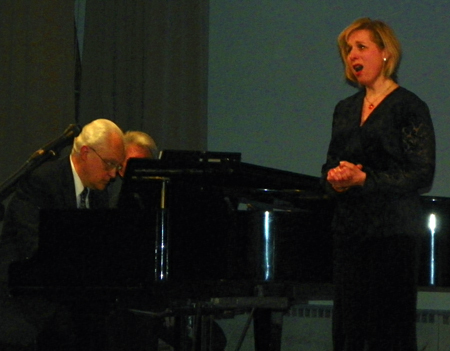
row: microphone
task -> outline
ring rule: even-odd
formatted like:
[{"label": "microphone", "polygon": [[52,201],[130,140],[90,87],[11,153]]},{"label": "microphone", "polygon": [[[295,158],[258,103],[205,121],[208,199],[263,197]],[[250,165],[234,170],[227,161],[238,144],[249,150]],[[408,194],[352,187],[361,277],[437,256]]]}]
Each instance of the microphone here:
[{"label": "microphone", "polygon": [[72,143],[74,138],[80,134],[81,130],[80,126],[75,124],[70,124],[61,136],[48,143],[43,146],[32,155],[30,159],[33,159],[37,157],[41,156],[45,154],[49,154],[52,156],[56,156],[59,151],[66,146]]}]

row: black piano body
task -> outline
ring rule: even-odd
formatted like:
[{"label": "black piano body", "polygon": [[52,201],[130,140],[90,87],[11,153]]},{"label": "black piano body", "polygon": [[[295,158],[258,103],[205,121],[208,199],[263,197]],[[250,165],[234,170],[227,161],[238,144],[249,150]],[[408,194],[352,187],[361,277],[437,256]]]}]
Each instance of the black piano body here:
[{"label": "black piano body", "polygon": [[158,222],[156,251],[163,246],[168,250],[158,254],[159,263],[154,281],[196,282],[205,281],[230,282],[234,281],[269,282],[297,281],[302,282],[330,283],[332,278],[332,247],[329,227],[332,213],[331,203],[324,195],[320,187],[319,178],[243,163],[237,154],[176,151],[166,152],[166,156],[158,160],[148,160],[136,159],[131,161],[123,186],[119,203],[120,208],[144,209]]},{"label": "black piano body", "polygon": [[[186,312],[185,300],[196,301],[196,306],[213,298],[224,297],[251,298],[237,304],[239,308],[262,306],[264,311],[288,308],[290,295],[286,282],[330,282],[332,269],[329,202],[321,192],[318,178],[242,163],[239,155],[231,153],[214,153],[174,151],[159,160],[134,159],[129,161],[120,196],[118,209],[106,211],[82,210],[49,210],[41,212],[39,247],[36,256],[26,262],[17,262],[10,267],[10,288],[13,293],[42,294],[58,300],[115,301],[124,297],[144,295],[171,306],[181,300],[181,310]],[[268,335],[266,328],[271,324],[263,322],[260,335]],[[267,339],[257,338],[262,346],[258,350],[266,349]],[[269,321],[271,316],[260,315],[255,321]]]},{"label": "black piano body", "polygon": [[[40,245],[36,257],[26,262],[19,262],[11,266],[10,283],[11,291],[44,290],[68,287],[73,291],[94,290],[135,289],[146,288],[173,287],[174,296],[181,290],[190,297],[203,297],[252,294],[255,284],[280,282],[331,283],[332,265],[332,249],[329,225],[331,216],[330,203],[323,195],[318,178],[241,162],[238,153],[226,153],[168,150],[160,160],[138,159],[130,160],[121,191],[118,209],[105,211],[59,210],[42,211]],[[122,240],[122,247],[128,254],[119,253]],[[208,288],[200,289],[199,281]],[[133,261],[131,251],[137,250]]]},{"label": "black piano body", "polygon": [[122,211],[115,209],[93,210],[47,209],[40,212],[39,238],[38,249],[34,256],[24,261],[13,262],[9,269],[9,287],[12,295],[42,295],[60,301],[114,301],[119,297],[145,289],[153,284],[153,275],[148,272],[154,271],[155,261],[153,256],[155,239],[153,232],[147,229],[154,226],[150,217],[140,212]]}]

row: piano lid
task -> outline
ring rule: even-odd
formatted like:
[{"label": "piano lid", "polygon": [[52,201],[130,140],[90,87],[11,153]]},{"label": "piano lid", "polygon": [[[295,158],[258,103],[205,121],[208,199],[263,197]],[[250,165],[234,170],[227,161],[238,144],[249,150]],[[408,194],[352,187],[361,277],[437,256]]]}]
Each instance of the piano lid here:
[{"label": "piano lid", "polygon": [[171,160],[175,162],[191,162],[195,163],[202,162],[207,162],[209,163],[230,161],[233,162],[241,162],[241,153],[231,152],[219,152],[203,151],[181,150],[162,150],[159,154],[159,160],[169,161]]},{"label": "piano lid", "polygon": [[160,152],[160,159],[132,159],[128,161],[124,182],[129,183],[143,182],[160,177],[193,184],[252,189],[261,189],[273,191],[309,191],[322,193],[320,178],[312,176],[242,162],[240,153],[169,150]]}]

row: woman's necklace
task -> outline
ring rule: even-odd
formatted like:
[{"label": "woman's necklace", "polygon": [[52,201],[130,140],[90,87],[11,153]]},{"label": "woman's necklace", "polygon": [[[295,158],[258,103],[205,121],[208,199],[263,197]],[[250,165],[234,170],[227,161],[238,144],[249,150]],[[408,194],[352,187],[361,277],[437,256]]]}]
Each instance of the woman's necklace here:
[{"label": "woman's necklace", "polygon": [[377,96],[375,100],[372,101],[374,102],[369,101],[369,99],[368,99],[366,94],[365,99],[369,104],[368,108],[371,110],[375,108],[376,105],[375,105],[379,98],[383,97],[389,90],[393,85],[394,87],[395,82],[390,85],[389,85],[387,89],[383,91],[380,95]]}]

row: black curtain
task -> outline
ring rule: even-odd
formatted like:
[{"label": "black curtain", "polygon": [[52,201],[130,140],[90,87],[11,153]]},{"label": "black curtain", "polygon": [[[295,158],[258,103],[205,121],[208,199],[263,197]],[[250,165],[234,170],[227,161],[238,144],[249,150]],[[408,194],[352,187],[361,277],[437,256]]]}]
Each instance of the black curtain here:
[{"label": "black curtain", "polygon": [[0,141],[1,146],[0,157],[0,179],[2,183],[20,168],[34,151],[48,142],[61,135],[68,125],[75,122],[74,99],[75,58],[74,51],[74,6],[63,0],[44,1],[40,0],[1,0],[0,5]]},{"label": "black curtain", "polygon": [[206,149],[207,135],[207,72],[208,26],[208,0],[167,1],[125,0],[106,1],[102,0],[86,0],[86,16],[81,66],[80,112],[79,121],[83,124],[97,118],[107,118],[113,120],[124,130],[143,130],[152,136],[160,149]]}]

